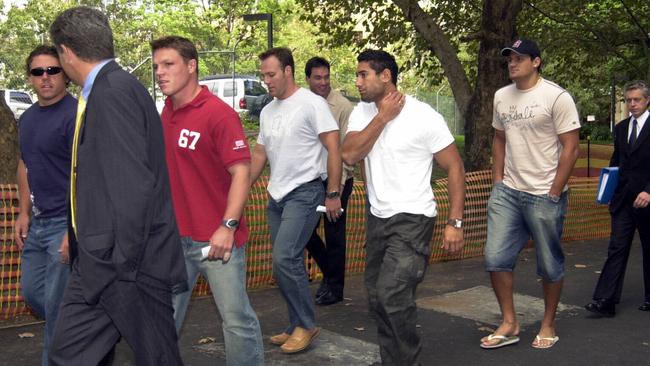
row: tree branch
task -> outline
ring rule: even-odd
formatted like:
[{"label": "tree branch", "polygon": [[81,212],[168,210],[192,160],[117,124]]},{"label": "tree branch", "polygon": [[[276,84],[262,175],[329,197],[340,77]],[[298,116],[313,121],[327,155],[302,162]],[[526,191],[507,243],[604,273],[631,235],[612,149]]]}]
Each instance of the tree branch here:
[{"label": "tree branch", "polygon": [[650,42],[650,37],[647,32],[644,28],[639,22],[637,18],[636,18],[631,10],[624,1],[625,0],[620,0],[620,1],[624,8],[626,12],[638,28],[644,38],[645,38],[646,42]]},{"label": "tree branch", "polygon": [[585,32],[592,34],[597,42],[604,48],[620,59],[626,64],[637,71],[642,72],[637,65],[633,63],[619,51],[615,48],[611,46],[611,44],[602,33],[591,27],[576,17],[577,23],[580,27],[576,27],[575,24],[555,18],[530,2],[526,2],[527,5],[545,17],[559,24],[570,27],[576,31],[576,33]]},{"label": "tree branch", "polygon": [[444,32],[432,19],[419,5],[417,0],[391,0],[402,12],[405,18],[412,23],[418,32],[428,44],[441,65],[447,78],[459,108],[461,115],[465,116],[472,93],[471,86],[464,69],[457,55],[457,52]]}]

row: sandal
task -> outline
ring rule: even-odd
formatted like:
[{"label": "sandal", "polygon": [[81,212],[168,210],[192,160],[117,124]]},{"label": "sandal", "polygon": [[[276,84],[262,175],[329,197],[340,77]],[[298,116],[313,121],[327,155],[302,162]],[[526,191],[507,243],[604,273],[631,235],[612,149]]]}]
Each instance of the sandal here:
[{"label": "sandal", "polygon": [[[530,345],[534,348],[541,349],[547,349],[552,347],[559,341],[559,337],[558,336],[550,337],[542,337],[541,338],[539,334],[535,336],[535,341]],[[544,345],[540,345],[541,340],[542,341],[549,341],[550,343]]]},{"label": "sandal", "polygon": [[497,335],[493,333],[488,336],[487,339],[489,341],[496,340],[497,342],[493,344],[488,344],[481,342],[480,347],[486,349],[494,349],[503,347],[508,345],[515,344],[519,342],[519,337],[514,335],[513,336]]}]

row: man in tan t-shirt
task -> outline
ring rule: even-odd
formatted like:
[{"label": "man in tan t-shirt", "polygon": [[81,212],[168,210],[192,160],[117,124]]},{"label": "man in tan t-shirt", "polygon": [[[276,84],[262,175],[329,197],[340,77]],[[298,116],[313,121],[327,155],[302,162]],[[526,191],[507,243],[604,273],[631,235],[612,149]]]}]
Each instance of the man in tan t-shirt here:
[{"label": "man in tan t-shirt", "polygon": [[520,39],[500,52],[507,60],[509,76],[513,83],[495,92],[493,125],[495,132],[493,143],[493,188],[488,204],[488,234],[485,250],[485,261],[503,317],[501,324],[495,332],[481,339],[481,347],[488,349],[501,347],[518,342],[520,328],[516,318],[513,297],[513,272],[519,253],[532,236],[537,254],[537,273],[542,279],[545,306],[544,317],[537,335],[531,345],[535,348],[551,348],[558,340],[555,327],[555,316],[561,293],[564,274],[564,255],[560,241],[567,204],[567,182],[578,156],[579,144],[579,116],[573,100],[566,90],[540,76],[541,54],[535,42],[525,39]]},{"label": "man in tan t-shirt", "polygon": [[[341,207],[345,209],[337,221],[324,220],[324,228],[326,244],[322,241],[317,232],[318,226],[314,231],[306,247],[319,266],[324,276],[323,280],[316,294],[316,305],[329,305],[342,301],[344,284],[346,243],[346,215],[348,199],[352,191],[354,167],[343,164],[342,175],[340,186]],[[326,99],[331,112],[339,126],[340,140],[341,145],[347,131],[348,119],[353,108],[352,104],[339,92],[331,88],[330,79],[330,63],[322,57],[312,57],[306,64],[305,68],[306,80],[312,92]],[[323,181],[324,185],[327,186],[327,181]]]}]

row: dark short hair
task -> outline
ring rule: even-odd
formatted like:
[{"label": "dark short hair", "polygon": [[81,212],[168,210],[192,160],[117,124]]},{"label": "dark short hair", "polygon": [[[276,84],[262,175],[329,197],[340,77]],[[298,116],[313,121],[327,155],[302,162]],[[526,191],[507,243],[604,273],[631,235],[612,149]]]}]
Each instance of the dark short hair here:
[{"label": "dark short hair", "polygon": [[156,50],[167,48],[176,50],[180,55],[186,63],[193,59],[196,60],[196,73],[198,78],[199,56],[196,47],[192,41],[186,38],[178,36],[168,36],[152,41],[150,44],[153,52],[158,51]]},{"label": "dark short hair", "polygon": [[109,24],[108,18],[101,11],[85,6],[81,6],[68,9],[59,14],[50,27],[50,34],[57,51],[61,52],[61,46],[64,45],[76,54],[81,60],[88,61],[98,61],[115,57],[112,31]]},{"label": "dark short hair", "polygon": [[290,66],[292,71],[292,76],[296,77],[295,76],[295,66],[293,57],[292,52],[288,48],[282,47],[276,47],[269,49],[259,55],[260,62],[267,59],[272,56],[275,56],[279,61],[283,70],[288,66]]},{"label": "dark short hair", "polygon": [[325,67],[329,72],[330,68],[330,63],[324,58],[317,56],[308,60],[305,66],[305,74],[308,79],[311,75],[313,67],[314,68]]},{"label": "dark short hair", "polygon": [[650,89],[647,84],[647,83],[641,80],[634,80],[625,84],[624,89],[624,93],[627,93],[628,91],[635,90],[641,90],[646,98],[650,96]]},{"label": "dark short hair", "polygon": [[368,62],[370,67],[378,74],[382,72],[387,68],[391,73],[391,80],[395,86],[397,85],[397,81],[399,70],[396,62],[394,57],[386,51],[380,50],[366,49],[358,55],[357,60],[359,62]]},{"label": "dark short hair", "polygon": [[35,57],[42,55],[46,55],[54,57],[58,60],[58,55],[57,51],[55,47],[50,45],[39,45],[31,51],[29,55],[26,60],[26,71],[29,76],[31,68],[31,63]]}]

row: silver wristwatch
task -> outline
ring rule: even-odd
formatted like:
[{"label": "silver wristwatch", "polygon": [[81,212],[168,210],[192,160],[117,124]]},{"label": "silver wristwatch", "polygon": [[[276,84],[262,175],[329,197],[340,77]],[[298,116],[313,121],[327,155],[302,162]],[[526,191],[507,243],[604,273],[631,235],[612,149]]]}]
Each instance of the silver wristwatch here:
[{"label": "silver wristwatch", "polygon": [[461,219],[455,218],[451,218],[447,221],[447,225],[449,225],[457,229],[461,229],[463,226],[463,220]]},{"label": "silver wristwatch", "polygon": [[239,225],[239,221],[235,219],[223,219],[221,223],[222,226],[224,226],[229,229],[236,229]]}]

